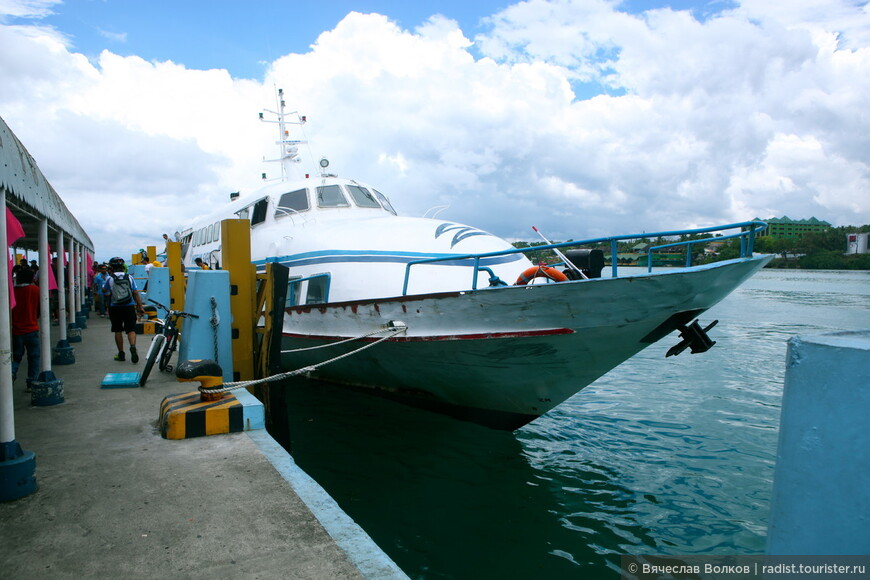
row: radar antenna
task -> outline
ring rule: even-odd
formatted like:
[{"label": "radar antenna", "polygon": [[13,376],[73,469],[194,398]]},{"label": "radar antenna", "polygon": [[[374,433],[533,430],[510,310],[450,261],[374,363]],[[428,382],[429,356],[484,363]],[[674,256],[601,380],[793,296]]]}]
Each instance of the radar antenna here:
[{"label": "radar antenna", "polygon": [[[307,144],[307,140],[290,139],[288,125],[304,125],[307,120],[305,115],[298,115],[298,111],[285,112],[286,105],[283,90],[279,88],[277,92],[278,111],[266,109],[259,113],[259,118],[261,122],[277,124],[279,132],[279,140],[275,143],[279,145],[280,157],[273,159],[263,159],[268,162],[279,162],[281,167],[281,181],[289,178],[288,165],[301,163],[302,159],[299,154],[299,145]],[[265,114],[271,115],[276,118],[266,118]],[[266,173],[261,176],[266,180]]]}]

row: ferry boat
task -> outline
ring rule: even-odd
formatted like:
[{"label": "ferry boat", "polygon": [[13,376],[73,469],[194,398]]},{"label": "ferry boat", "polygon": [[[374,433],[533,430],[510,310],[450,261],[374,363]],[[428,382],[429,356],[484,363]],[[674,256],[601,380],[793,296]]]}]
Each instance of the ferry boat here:
[{"label": "ferry boat", "polygon": [[[185,266],[192,268],[197,257],[214,267],[220,263],[221,244],[219,220],[238,217],[250,219],[252,259],[261,270],[269,261],[286,265],[290,275],[283,326],[281,366],[288,370],[311,367],[310,378],[368,390],[419,406],[498,429],[515,430],[547,412],[644,348],[677,331],[681,340],[672,353],[687,348],[700,353],[714,344],[696,319],[769,262],[771,256],[753,255],[753,239],[766,224],[755,221],[698,229],[624,235],[533,247],[536,252],[551,251],[557,256],[555,264],[536,264],[509,242],[481,229],[435,217],[407,217],[398,215],[386,195],[371,185],[329,173],[329,162],[321,159],[319,172],[292,179],[290,169],[300,162],[299,146],[306,141],[290,138],[289,127],[304,125],[306,118],[286,111],[281,90],[277,110],[260,113],[261,120],[278,124],[282,178],[215,211],[180,235]],[[684,240],[649,249],[648,270],[633,274],[618,272],[617,259],[605,270],[602,250],[583,247],[603,243],[615,257],[620,240],[677,238]],[[692,248],[703,254],[704,239],[740,239],[742,252],[739,258],[693,266]],[[687,262],[683,267],[653,268],[655,252],[679,247],[686,248]]]}]

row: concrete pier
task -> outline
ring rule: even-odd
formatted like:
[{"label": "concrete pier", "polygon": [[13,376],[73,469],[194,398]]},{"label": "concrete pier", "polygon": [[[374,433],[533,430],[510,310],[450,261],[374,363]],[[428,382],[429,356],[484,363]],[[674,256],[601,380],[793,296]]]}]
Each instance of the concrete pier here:
[{"label": "concrete pier", "polygon": [[774,555],[864,555],[870,553],[870,468],[870,430],[867,425],[870,406],[870,331],[857,331],[793,338],[789,341],[779,440],[766,553]]},{"label": "concrete pier", "polygon": [[[144,363],[116,362],[113,338],[107,319],[92,319],[76,348],[77,364],[56,369],[64,381],[65,403],[49,407],[32,406],[22,378],[14,385],[16,438],[36,455],[37,493],[0,505],[0,575],[5,578],[69,578],[96,577],[135,578],[407,578],[395,565],[279,447],[264,431],[213,436],[180,441],[162,440],[156,425],[160,403],[165,396],[190,390],[190,385],[176,382],[173,375],[153,370],[145,388],[100,389],[104,374],[139,371]],[[146,353],[151,336],[139,335],[138,350]]]}]

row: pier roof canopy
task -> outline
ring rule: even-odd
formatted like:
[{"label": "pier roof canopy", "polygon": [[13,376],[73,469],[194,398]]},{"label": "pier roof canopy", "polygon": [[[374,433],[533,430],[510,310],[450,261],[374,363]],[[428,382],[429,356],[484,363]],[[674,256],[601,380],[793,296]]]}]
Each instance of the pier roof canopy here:
[{"label": "pier roof canopy", "polygon": [[38,227],[43,218],[47,218],[50,232],[60,231],[93,252],[94,245],[90,238],[45,177],[30,154],[10,129],[4,120],[0,117],[0,191],[5,195],[7,206],[21,223],[26,235],[15,243],[17,247],[34,250],[38,249]]}]

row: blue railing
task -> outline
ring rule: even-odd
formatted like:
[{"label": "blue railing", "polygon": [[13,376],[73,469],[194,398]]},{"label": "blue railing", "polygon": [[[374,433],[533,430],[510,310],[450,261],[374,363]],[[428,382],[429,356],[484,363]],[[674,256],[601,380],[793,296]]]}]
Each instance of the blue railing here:
[{"label": "blue railing", "polygon": [[618,277],[617,267],[618,242],[633,239],[666,237],[703,234],[741,228],[740,232],[734,234],[714,236],[697,239],[681,241],[648,248],[649,271],[652,269],[652,250],[683,246],[687,247],[686,267],[692,267],[692,254],[691,247],[695,244],[740,238],[740,257],[749,257],[753,256],[755,236],[768,226],[764,221],[748,221],[719,226],[703,228],[636,234],[631,234],[566,242],[479,254],[453,255],[447,257],[431,258],[412,261],[406,265],[402,295],[407,295],[411,266],[449,261],[473,260],[473,274],[471,290],[476,290],[478,276],[481,270],[490,274],[490,284],[497,280],[491,269],[480,265],[481,259],[546,250],[567,248],[609,242],[611,246],[612,278]]}]

